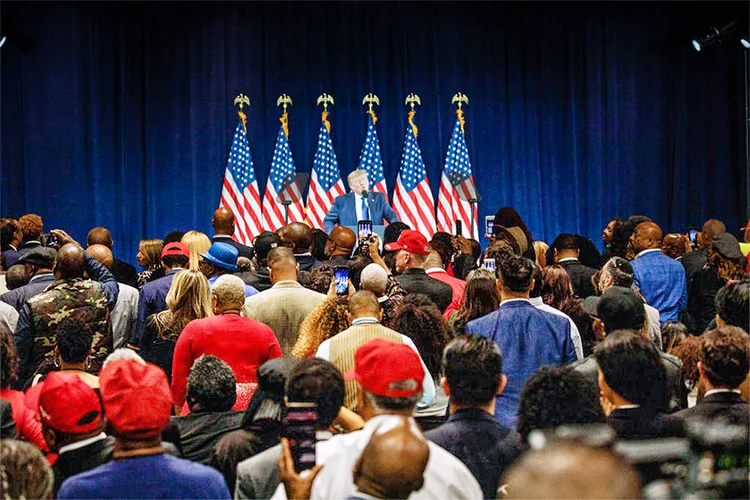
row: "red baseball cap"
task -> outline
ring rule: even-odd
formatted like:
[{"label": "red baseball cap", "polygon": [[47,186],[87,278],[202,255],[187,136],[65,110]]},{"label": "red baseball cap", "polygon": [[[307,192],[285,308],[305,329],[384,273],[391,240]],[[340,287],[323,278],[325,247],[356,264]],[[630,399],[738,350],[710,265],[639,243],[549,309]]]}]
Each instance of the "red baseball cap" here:
[{"label": "red baseball cap", "polygon": [[72,434],[82,434],[96,430],[101,421],[102,413],[101,403],[95,391],[84,382],[80,377],[73,373],[61,371],[49,373],[43,382],[36,385],[42,387],[34,392],[39,394],[37,408],[42,420],[53,429]]},{"label": "red baseball cap", "polygon": [[161,257],[177,255],[181,255],[190,258],[190,252],[187,246],[180,242],[172,242],[165,245],[161,253]]},{"label": "red baseball cap", "polygon": [[122,435],[148,438],[158,436],[169,420],[172,407],[172,400],[170,388],[166,375],[162,369],[151,363],[144,363],[134,360],[118,360],[107,364],[102,370],[100,376],[100,388],[105,414],[114,429]]},{"label": "red baseball cap", "polygon": [[425,373],[419,355],[407,345],[392,342],[382,339],[374,339],[358,348],[355,355],[355,366],[344,375],[347,380],[356,380],[364,389],[373,394],[381,396],[403,398],[412,396],[422,391],[422,384]]},{"label": "red baseball cap", "polygon": [[430,247],[426,238],[422,234],[417,231],[411,230],[404,230],[400,235],[397,241],[393,243],[389,243],[384,245],[386,251],[404,250],[411,253],[423,255],[430,255]]}]

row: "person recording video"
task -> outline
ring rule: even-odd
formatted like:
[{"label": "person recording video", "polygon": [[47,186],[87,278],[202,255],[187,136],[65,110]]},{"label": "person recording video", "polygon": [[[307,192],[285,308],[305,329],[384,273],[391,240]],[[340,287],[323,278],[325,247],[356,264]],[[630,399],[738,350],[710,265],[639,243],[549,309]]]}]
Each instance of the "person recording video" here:
[{"label": "person recording video", "polygon": [[371,220],[373,225],[383,225],[385,221],[392,223],[400,221],[398,216],[386,200],[384,193],[372,192],[368,191],[369,183],[367,172],[363,170],[354,170],[347,177],[347,181],[351,190],[349,193],[336,197],[333,205],[324,219],[324,230],[330,234],[336,224],[344,226],[355,226],[361,220]]}]

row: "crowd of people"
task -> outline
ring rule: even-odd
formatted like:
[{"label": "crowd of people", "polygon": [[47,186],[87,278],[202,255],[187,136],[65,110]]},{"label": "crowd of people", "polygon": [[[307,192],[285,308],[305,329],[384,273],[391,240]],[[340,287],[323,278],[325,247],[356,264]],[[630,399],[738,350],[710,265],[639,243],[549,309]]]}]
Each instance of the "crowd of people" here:
[{"label": "crowd of people", "polygon": [[[137,268],[113,255],[113,238],[105,227],[94,227],[81,242],[60,228],[45,233],[42,218],[33,214],[0,220],[0,409],[2,413],[0,481],[4,498],[635,498],[664,476],[664,466],[636,461],[618,445],[668,439],[696,442],[696,428],[734,428],[733,439],[749,443],[750,221],[740,241],[718,220],[708,220],[694,238],[664,231],[644,215],[612,220],[602,232],[603,253],[587,236],[563,232],[549,244],[537,240],[513,207],[499,209],[487,249],[476,241],[438,231],[429,239],[398,221],[387,226],[384,235],[361,238],[345,225],[326,233],[298,222],[256,236],[251,247],[235,241],[233,212],[219,207],[212,216],[213,237],[194,230],[139,241]],[[336,286],[334,270],[347,269],[348,290]]]}]

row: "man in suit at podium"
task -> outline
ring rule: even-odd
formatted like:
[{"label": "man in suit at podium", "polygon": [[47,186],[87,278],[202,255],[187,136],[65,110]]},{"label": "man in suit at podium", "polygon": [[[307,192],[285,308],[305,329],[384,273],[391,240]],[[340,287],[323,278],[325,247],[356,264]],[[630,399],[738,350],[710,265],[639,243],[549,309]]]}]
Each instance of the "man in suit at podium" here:
[{"label": "man in suit at podium", "polygon": [[375,192],[368,192],[369,182],[366,170],[353,170],[346,179],[352,192],[336,197],[333,205],[324,220],[324,230],[329,234],[337,223],[343,226],[356,226],[359,220],[371,220],[373,226],[384,225],[384,220],[390,223],[399,221],[398,216],[386,201],[384,194]]}]

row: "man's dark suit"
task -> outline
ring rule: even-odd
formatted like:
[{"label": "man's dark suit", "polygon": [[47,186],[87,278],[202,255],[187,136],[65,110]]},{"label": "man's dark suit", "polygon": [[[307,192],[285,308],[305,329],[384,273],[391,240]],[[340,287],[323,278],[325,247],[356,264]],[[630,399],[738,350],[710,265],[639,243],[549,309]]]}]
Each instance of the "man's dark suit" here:
[{"label": "man's dark suit", "polygon": [[590,277],[596,273],[595,269],[585,266],[577,260],[565,260],[558,263],[565,269],[569,276],[575,293],[578,297],[583,298],[594,295],[594,288]]},{"label": "man's dark suit", "polygon": [[673,415],[653,414],[646,411],[639,406],[638,408],[616,409],[607,417],[607,423],[613,427],[620,439],[627,440],[633,440],[650,439],[668,437],[680,437],[683,433],[681,420]]},{"label": "man's dark suit", "polygon": [[426,294],[436,305],[442,314],[451,302],[453,294],[452,289],[449,285],[427,275],[424,269],[419,268],[405,269],[402,274],[395,278],[409,294]]},{"label": "man's dark suit", "polygon": [[55,476],[54,493],[58,492],[63,482],[68,478],[74,475],[90,470],[111,460],[114,447],[114,438],[108,436],[107,438],[96,441],[85,446],[74,450],[68,451],[60,455],[53,468]]},{"label": "man's dark suit", "polygon": [[321,266],[323,264],[310,254],[302,254],[298,255],[295,255],[295,259],[299,266],[300,271],[311,271],[316,268]]},{"label": "man's dark suit", "polygon": [[19,312],[28,299],[43,292],[54,280],[54,275],[51,273],[43,273],[36,276],[27,284],[18,288],[7,292],[0,296],[0,300],[12,306]]},{"label": "man's dark suit", "polygon": [[215,235],[210,242],[214,243],[218,243],[217,242],[230,244],[235,247],[238,251],[238,256],[245,257],[249,259],[253,259],[253,248],[240,243],[236,241],[229,235]]},{"label": "man's dark suit", "polygon": [[110,271],[118,282],[137,288],[137,281],[138,275],[134,266],[119,259],[115,258],[110,268]]},{"label": "man's dark suit", "polygon": [[[336,223],[343,226],[356,226],[358,222],[357,217],[356,204],[356,197],[354,192],[350,192],[346,194],[336,197],[334,203],[329,212],[324,219],[324,228],[326,233],[330,233],[333,229]],[[399,222],[399,217],[386,201],[383,193],[370,192],[368,197],[369,217],[366,218],[372,221],[372,225],[382,225],[384,220],[390,223]]]},{"label": "man's dark suit", "polygon": [[699,418],[703,418],[713,420],[721,417],[733,424],[742,425],[746,427],[750,424],[750,406],[739,393],[731,392],[723,392],[713,393],[707,396],[694,407],[680,411],[675,415],[685,420]]},{"label": "man's dark suit", "polygon": [[[659,352],[662,362],[665,367],[666,371],[669,394],[669,412],[672,413],[688,407],[687,397],[687,391],[685,387],[682,365],[682,362],[675,356],[661,352]],[[592,355],[571,364],[571,368],[580,373],[595,385],[598,385],[598,367],[595,359]]]},{"label": "man's dark suit", "polygon": [[16,264],[20,256],[19,252],[12,247],[8,246],[1,252],[5,260],[4,263],[4,270],[8,270],[11,267]]}]

